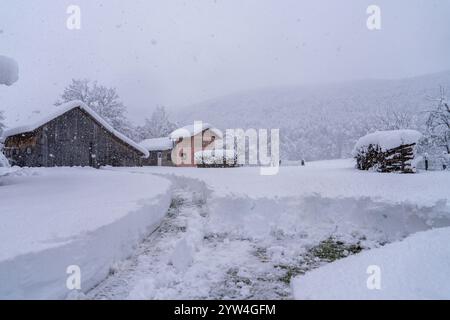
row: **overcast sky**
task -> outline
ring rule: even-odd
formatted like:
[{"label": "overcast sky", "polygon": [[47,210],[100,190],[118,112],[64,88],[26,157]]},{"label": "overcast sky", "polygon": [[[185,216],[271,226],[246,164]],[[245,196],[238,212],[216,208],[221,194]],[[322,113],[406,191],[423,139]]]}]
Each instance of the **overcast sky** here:
[{"label": "overcast sky", "polygon": [[[450,0],[328,0],[188,0],[182,1],[160,0],[67,0],[0,0],[0,55],[12,56],[20,65],[20,80],[12,87],[0,86],[0,109],[4,109],[10,121],[35,109],[48,110],[71,78],[88,78],[116,88],[129,110],[129,116],[137,122],[149,115],[156,105],[164,105],[172,110],[197,102],[238,91],[260,87],[333,82],[364,78],[401,78],[450,69]],[[366,26],[366,9],[371,3],[381,7],[382,29],[378,31],[369,31]],[[81,7],[81,30],[68,30],[66,9],[72,3]]]}]

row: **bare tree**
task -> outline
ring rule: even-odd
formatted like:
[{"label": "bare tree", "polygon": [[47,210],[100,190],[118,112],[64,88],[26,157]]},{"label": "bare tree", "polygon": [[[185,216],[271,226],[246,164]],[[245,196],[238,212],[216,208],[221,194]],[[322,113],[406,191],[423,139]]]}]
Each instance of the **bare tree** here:
[{"label": "bare tree", "polygon": [[378,127],[383,130],[395,130],[406,129],[410,128],[413,124],[413,115],[410,113],[405,111],[395,110],[391,107],[387,107],[384,111],[378,112],[375,116],[375,120],[378,124]]},{"label": "bare tree", "polygon": [[126,108],[120,99],[115,88],[108,88],[99,84],[95,81],[91,82],[87,79],[72,79],[72,83],[67,86],[64,91],[59,100],[54,103],[58,106],[64,103],[75,100],[79,100],[83,102],[97,113],[117,130],[133,138],[136,136],[133,127],[126,117]]},{"label": "bare tree", "polygon": [[428,98],[434,103],[433,110],[427,111],[429,115],[426,123],[427,127],[427,135],[431,141],[434,145],[445,149],[448,155],[450,152],[450,105],[447,97],[446,96],[444,88],[440,87],[440,96],[437,98]]}]

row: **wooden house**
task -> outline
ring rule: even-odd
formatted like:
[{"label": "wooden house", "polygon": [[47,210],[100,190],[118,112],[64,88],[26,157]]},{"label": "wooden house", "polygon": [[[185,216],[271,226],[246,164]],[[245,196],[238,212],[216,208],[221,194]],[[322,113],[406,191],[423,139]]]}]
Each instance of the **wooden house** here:
[{"label": "wooden house", "polygon": [[115,130],[101,117],[83,103],[79,101],[74,101],[58,107],[55,113],[32,124],[11,129],[5,132],[4,153],[12,165],[35,167],[74,166],[86,166],[97,167],[105,165],[118,166],[141,166],[144,159],[150,155],[147,150],[127,137]]},{"label": "wooden house", "polygon": [[193,125],[186,126],[178,129],[172,132],[169,137],[174,143],[172,154],[172,161],[173,165],[186,167],[187,166],[196,166],[195,155],[196,152],[202,151],[214,148],[217,141],[223,138],[222,132],[216,128],[207,123],[202,123],[200,122]]}]

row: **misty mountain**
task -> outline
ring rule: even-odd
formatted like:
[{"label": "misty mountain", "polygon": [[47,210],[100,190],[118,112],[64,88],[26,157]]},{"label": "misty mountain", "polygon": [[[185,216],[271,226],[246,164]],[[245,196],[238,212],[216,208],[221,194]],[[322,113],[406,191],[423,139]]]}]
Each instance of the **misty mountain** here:
[{"label": "misty mountain", "polygon": [[[406,127],[420,129],[426,114],[422,111],[429,110],[432,103],[428,98],[438,96],[441,85],[450,93],[450,71],[399,80],[365,80],[336,84],[270,88],[266,88],[243,92],[214,99],[186,107],[176,114],[176,121],[181,124],[192,123],[195,119],[211,123],[223,130],[230,128],[280,129],[281,149],[282,158],[293,160],[302,158],[310,160],[348,157],[356,140],[362,135],[377,130],[392,129],[386,126],[392,112],[400,112],[406,114],[411,118]],[[385,117],[387,121],[380,121]]]}]

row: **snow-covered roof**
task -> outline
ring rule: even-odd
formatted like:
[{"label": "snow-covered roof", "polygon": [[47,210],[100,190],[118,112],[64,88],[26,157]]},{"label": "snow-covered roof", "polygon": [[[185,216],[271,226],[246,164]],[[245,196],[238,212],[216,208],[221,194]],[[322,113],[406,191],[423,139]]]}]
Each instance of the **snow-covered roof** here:
[{"label": "snow-covered roof", "polygon": [[142,147],[149,151],[158,151],[169,150],[173,148],[173,145],[172,140],[169,139],[169,137],[163,137],[161,138],[156,138],[148,139],[144,140],[139,143],[141,147]]},{"label": "snow-covered roof", "polygon": [[185,126],[181,128],[177,129],[170,134],[170,139],[175,140],[181,138],[185,138],[194,136],[208,129],[214,132],[219,138],[223,138],[222,132],[208,123],[201,123],[201,126],[191,125]]},{"label": "snow-covered roof", "polygon": [[415,130],[403,129],[405,130],[399,130],[377,131],[362,137],[357,141],[353,150],[354,155],[360,148],[371,145],[378,145],[383,151],[391,149],[402,145],[409,144],[417,143],[423,134]]},{"label": "snow-covered roof", "polygon": [[144,148],[137,143],[132,140],[116,130],[108,123],[94,111],[81,101],[71,101],[57,107],[57,111],[47,116],[41,118],[37,120],[31,124],[19,126],[5,131],[3,136],[6,137],[12,136],[23,133],[31,132],[41,127],[47,123],[71,110],[77,108],[79,108],[87,113],[99,123],[99,124],[116,137],[134,148],[144,154],[144,158],[149,156],[149,152]]}]

